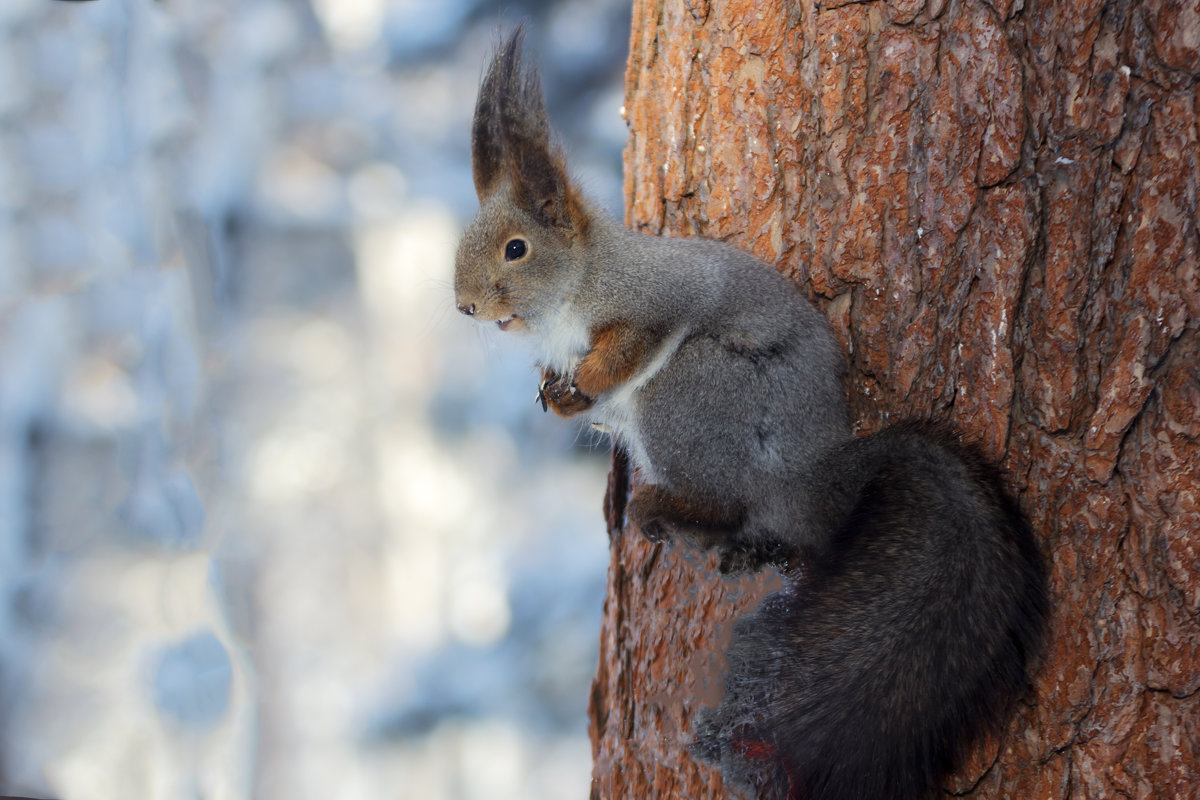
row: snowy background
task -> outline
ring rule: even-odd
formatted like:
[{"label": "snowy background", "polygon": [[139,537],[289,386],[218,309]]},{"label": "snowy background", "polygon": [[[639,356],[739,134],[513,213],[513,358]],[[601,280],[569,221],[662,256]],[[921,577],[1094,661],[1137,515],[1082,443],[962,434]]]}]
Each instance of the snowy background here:
[{"label": "snowy background", "polygon": [[607,546],[600,511],[607,447],[535,408],[529,354],[452,312],[450,281],[456,236],[475,210],[466,135],[477,82],[499,28],[527,16],[531,57],[541,64],[553,117],[591,194],[619,213],[622,79],[629,24],[627,1],[422,0],[3,0],[0,4],[0,792],[75,800],[130,798],[585,798],[591,769],[584,708],[595,663]]}]

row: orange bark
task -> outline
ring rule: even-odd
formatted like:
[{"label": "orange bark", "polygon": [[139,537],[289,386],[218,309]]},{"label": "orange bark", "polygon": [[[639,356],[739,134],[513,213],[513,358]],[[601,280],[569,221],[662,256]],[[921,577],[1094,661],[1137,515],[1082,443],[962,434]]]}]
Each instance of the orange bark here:
[{"label": "orange bark", "polygon": [[[1200,782],[1200,217],[1200,3],[1175,1],[898,0],[866,2],[755,0],[636,0],[627,79],[626,197],[630,224],[646,232],[729,238],[795,279],[832,320],[851,365],[848,393],[860,431],[908,416],[948,418],[1001,463],[1033,523],[1051,566],[1053,620],[1049,648],[1030,695],[1001,739],[981,748],[949,786],[975,798],[1193,797]],[[723,797],[719,775],[689,758],[686,747],[694,711],[719,697],[721,653],[731,619],[758,600],[770,578],[727,583],[703,559],[616,530],[592,710],[595,797]],[[616,480],[609,516],[619,510],[622,481]]]}]

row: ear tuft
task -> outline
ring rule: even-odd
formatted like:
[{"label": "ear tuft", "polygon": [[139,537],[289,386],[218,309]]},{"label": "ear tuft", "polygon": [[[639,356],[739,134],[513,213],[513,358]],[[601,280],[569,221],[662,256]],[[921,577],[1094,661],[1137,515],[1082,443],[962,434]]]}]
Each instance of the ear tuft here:
[{"label": "ear tuft", "polygon": [[495,190],[498,180],[505,171],[505,150],[499,123],[500,88],[504,71],[506,53],[515,43],[511,37],[508,42],[501,45],[494,54],[491,62],[481,82],[473,117],[471,143],[473,179],[477,195],[481,203]]},{"label": "ear tuft", "polygon": [[561,149],[553,143],[538,72],[524,64],[522,56],[525,29],[523,25],[516,28],[497,54],[488,76],[496,75],[492,104],[495,114],[494,119],[502,144],[503,158],[517,204],[540,221],[573,236],[584,234],[587,226],[587,213],[580,194],[570,181]]}]

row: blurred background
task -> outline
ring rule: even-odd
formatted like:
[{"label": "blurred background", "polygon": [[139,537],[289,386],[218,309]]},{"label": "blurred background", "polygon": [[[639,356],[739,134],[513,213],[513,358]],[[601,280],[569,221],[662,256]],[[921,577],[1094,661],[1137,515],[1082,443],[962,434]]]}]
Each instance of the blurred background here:
[{"label": "blurred background", "polygon": [[595,658],[608,549],[600,510],[608,444],[538,410],[529,352],[453,312],[451,280],[455,239],[476,208],[469,171],[468,129],[478,78],[499,30],[528,17],[530,57],[541,65],[552,116],[591,195],[620,214],[621,103],[630,11],[622,0],[92,0],[4,0],[0,5],[0,793],[79,800],[125,798],[579,798],[587,796],[590,768],[585,709]]}]

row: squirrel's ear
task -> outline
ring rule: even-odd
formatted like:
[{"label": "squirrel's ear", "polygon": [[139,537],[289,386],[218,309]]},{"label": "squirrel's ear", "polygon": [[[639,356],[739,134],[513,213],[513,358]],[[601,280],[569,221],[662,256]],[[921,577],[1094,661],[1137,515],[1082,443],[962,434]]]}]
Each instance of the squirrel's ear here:
[{"label": "squirrel's ear", "polygon": [[570,183],[562,154],[552,142],[540,82],[535,70],[523,66],[521,56],[524,28],[518,26],[497,56],[497,65],[501,66],[494,102],[506,164],[516,203],[540,220],[571,235],[582,234],[587,226],[587,215],[578,190]]},{"label": "squirrel's ear", "polygon": [[473,118],[471,143],[472,171],[476,192],[481,204],[496,187],[497,179],[503,174],[505,166],[504,151],[499,122],[499,89],[503,77],[506,51],[513,45],[512,39],[497,50],[480,86]]}]

